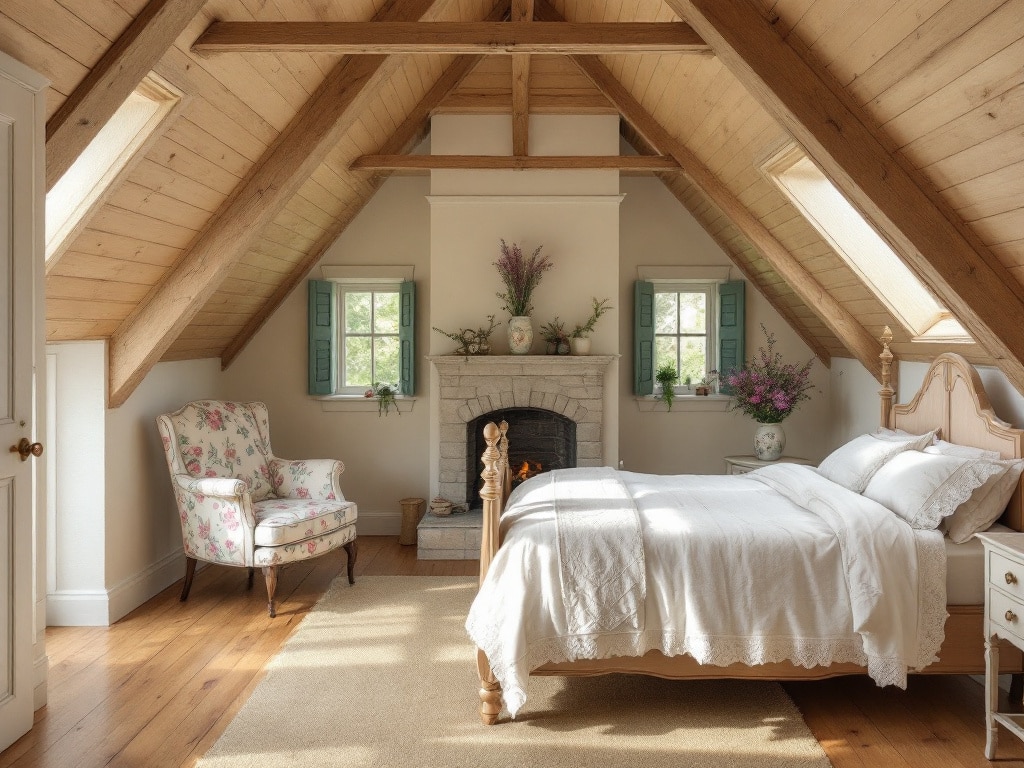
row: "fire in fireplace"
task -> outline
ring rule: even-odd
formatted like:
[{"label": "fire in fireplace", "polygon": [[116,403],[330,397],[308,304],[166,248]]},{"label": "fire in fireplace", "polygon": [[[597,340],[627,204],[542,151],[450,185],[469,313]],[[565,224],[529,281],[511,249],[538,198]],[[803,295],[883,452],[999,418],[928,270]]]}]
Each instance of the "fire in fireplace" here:
[{"label": "fire in fireplace", "polygon": [[471,508],[478,508],[482,504],[479,494],[482,483],[480,476],[483,469],[481,457],[486,445],[483,436],[483,428],[489,422],[508,421],[509,455],[513,488],[525,480],[545,471],[577,466],[576,445],[576,422],[562,415],[542,408],[508,408],[481,415],[467,424],[467,468],[466,501]]}]

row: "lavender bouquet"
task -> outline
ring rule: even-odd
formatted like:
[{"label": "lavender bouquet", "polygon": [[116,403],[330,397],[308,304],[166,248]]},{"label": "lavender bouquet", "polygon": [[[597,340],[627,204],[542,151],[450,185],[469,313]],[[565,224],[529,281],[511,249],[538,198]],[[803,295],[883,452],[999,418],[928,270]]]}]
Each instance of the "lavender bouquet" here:
[{"label": "lavender bouquet", "polygon": [[529,258],[525,257],[519,246],[513,243],[510,247],[502,238],[501,243],[501,255],[495,264],[507,290],[496,295],[506,303],[502,308],[514,317],[529,315],[532,310],[531,297],[544,272],[554,266],[547,256],[540,257],[542,246],[538,247]]},{"label": "lavender bouquet", "polygon": [[741,369],[732,371],[725,377],[735,399],[735,407],[762,424],[774,424],[783,421],[796,407],[799,403],[810,398],[808,391],[812,386],[809,379],[813,358],[799,368],[793,364],[783,364],[781,353],[773,351],[776,339],[762,323],[761,327],[766,337],[767,347],[760,348],[757,355]]}]

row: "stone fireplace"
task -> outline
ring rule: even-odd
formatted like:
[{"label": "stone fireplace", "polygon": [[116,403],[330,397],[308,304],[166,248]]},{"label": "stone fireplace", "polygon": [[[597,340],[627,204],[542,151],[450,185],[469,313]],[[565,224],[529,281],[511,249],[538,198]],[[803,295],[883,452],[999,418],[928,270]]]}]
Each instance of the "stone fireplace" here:
[{"label": "stone fireplace", "polygon": [[[605,371],[618,355],[562,356],[491,356],[469,357],[448,355],[429,357],[437,371],[439,383],[437,494],[458,503],[466,500],[468,489],[476,486],[468,467],[479,466],[478,457],[469,456],[475,441],[467,434],[468,426],[481,416],[510,409],[537,409],[564,417],[573,425],[575,433],[575,466],[599,466],[604,463],[605,391]],[[510,453],[515,451],[515,433],[510,431]]]}]

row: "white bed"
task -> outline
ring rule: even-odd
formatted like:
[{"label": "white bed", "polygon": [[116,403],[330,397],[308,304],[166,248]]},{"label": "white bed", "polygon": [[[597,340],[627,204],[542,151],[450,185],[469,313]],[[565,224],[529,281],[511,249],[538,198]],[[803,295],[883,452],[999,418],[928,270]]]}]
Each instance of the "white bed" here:
[{"label": "white bed", "polygon": [[[496,426],[489,424],[484,462],[484,538],[481,554],[481,591],[466,624],[478,646],[482,722],[496,722],[504,687],[508,709],[514,713],[525,699],[527,674],[585,675],[632,671],[672,678],[708,677],[815,678],[867,672],[881,684],[905,684],[907,672],[978,673],[984,669],[981,630],[983,575],[978,542],[955,545],[935,530],[916,530],[861,493],[821,485],[831,482],[805,466],[779,465],[742,476],[691,477],[686,504],[665,501],[676,493],[660,478],[609,471],[598,490],[566,485],[580,470],[565,471],[559,495],[541,489],[550,479],[521,486],[512,502],[497,528],[503,497],[501,463],[508,450]],[[943,355],[933,364],[919,393],[908,406],[891,406],[891,389],[883,385],[883,425],[919,434],[935,429],[954,443],[993,450],[1005,458],[1021,458],[1022,433],[994,418],[976,372],[959,356]],[[550,499],[568,508],[600,509],[596,525],[556,522]],[[1002,521],[1014,530],[1022,529],[1019,482]],[[699,544],[675,552],[665,548],[688,528],[701,528]],[[1003,672],[1021,672],[1020,654],[1004,654]],[[578,524],[577,541],[597,543],[598,553],[585,555],[569,534]],[[743,539],[790,542],[766,549],[743,545]],[[615,486],[616,475],[632,488],[636,507]],[[617,527],[632,515],[638,519],[635,529]],[[667,513],[687,505],[687,516]],[[598,606],[593,597],[612,595]],[[773,521],[766,530],[757,521]]]}]

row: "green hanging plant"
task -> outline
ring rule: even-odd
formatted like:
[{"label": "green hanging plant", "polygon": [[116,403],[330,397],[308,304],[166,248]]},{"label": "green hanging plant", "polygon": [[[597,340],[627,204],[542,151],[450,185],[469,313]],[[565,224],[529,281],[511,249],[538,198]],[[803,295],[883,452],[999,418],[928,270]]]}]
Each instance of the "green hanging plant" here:
[{"label": "green hanging plant", "polygon": [[394,408],[397,414],[401,415],[397,405],[396,396],[401,389],[396,385],[378,383],[364,393],[366,398],[376,397],[378,401],[378,416],[384,416],[388,415],[390,408]]},{"label": "green hanging plant", "polygon": [[678,374],[674,365],[667,363],[658,368],[655,378],[661,386],[662,390],[661,395],[661,399],[665,401],[670,412],[675,395],[674,385],[678,378]]}]

